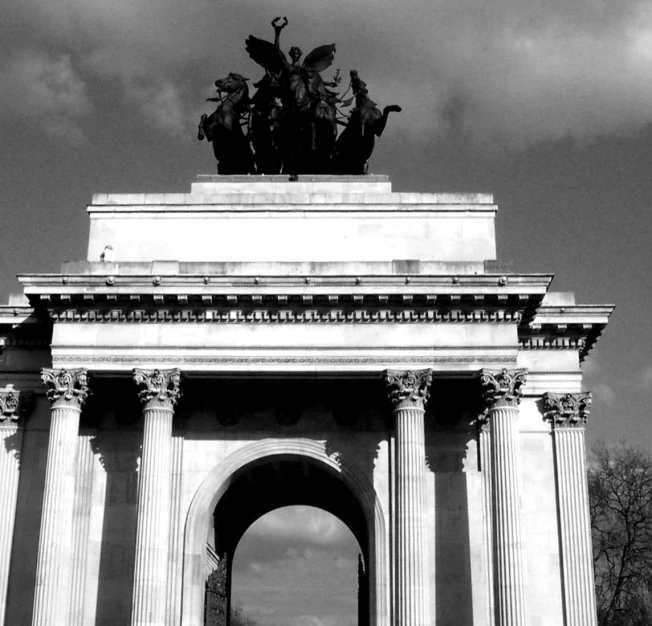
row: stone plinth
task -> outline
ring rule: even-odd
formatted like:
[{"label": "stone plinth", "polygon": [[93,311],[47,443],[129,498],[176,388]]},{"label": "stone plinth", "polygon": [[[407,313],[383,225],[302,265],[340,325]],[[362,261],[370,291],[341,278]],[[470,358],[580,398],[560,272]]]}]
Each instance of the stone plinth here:
[{"label": "stone plinth", "polygon": [[88,208],[91,220],[88,261],[98,261],[105,246],[112,245],[115,262],[132,262],[162,259],[199,262],[294,262],[306,259],[317,262],[418,260],[425,261],[482,261],[495,259],[494,217],[497,209],[490,194],[433,194],[393,193],[385,176],[363,176],[353,177],[319,176],[302,177],[296,182],[289,182],[286,176],[249,177],[219,176],[201,176],[189,194],[97,194]]}]

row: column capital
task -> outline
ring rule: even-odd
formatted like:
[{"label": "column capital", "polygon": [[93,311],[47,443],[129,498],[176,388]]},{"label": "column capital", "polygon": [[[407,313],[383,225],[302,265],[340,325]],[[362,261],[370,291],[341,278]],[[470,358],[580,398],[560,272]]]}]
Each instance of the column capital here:
[{"label": "column capital", "polygon": [[525,383],[527,379],[527,369],[519,369],[509,370],[504,368],[501,370],[494,370],[482,369],[480,372],[480,379],[483,391],[483,398],[486,408],[490,409],[502,407],[517,407],[520,402],[522,394],[522,387]]},{"label": "column capital", "polygon": [[12,422],[17,422],[21,417],[24,421],[32,411],[34,403],[34,394],[30,391],[19,391],[12,389],[0,390],[0,423],[4,422],[8,419]]},{"label": "column capital", "polygon": [[53,407],[67,406],[73,408],[81,409],[90,392],[88,385],[88,371],[84,369],[67,370],[63,369],[58,370],[52,369],[42,369],[41,374],[42,382],[49,387],[47,393],[47,397]]},{"label": "column capital", "polygon": [[392,404],[394,409],[407,408],[411,407],[423,409],[428,401],[432,379],[432,369],[408,371],[386,370],[383,373],[383,378],[387,388],[389,400]]},{"label": "column capital", "polygon": [[163,370],[151,370],[133,369],[133,378],[135,383],[142,388],[139,393],[139,397],[145,408],[158,408],[172,410],[177,403],[181,395],[180,387],[181,373],[179,369]]},{"label": "column capital", "polygon": [[543,396],[544,419],[550,421],[552,428],[584,428],[589,414],[592,400],[591,393],[570,393],[562,394],[546,392]]}]

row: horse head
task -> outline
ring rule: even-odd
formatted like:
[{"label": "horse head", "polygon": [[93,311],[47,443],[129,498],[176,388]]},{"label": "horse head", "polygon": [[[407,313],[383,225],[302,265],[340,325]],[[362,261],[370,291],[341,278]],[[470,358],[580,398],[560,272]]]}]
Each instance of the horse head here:
[{"label": "horse head", "polygon": [[225,93],[229,95],[241,93],[248,97],[248,87],[247,83],[248,79],[237,73],[229,73],[227,77],[215,81],[215,86],[218,92]]},{"label": "horse head", "polygon": [[357,70],[350,70],[351,82],[351,88],[354,95],[367,95],[368,93],[367,85],[359,76]]}]

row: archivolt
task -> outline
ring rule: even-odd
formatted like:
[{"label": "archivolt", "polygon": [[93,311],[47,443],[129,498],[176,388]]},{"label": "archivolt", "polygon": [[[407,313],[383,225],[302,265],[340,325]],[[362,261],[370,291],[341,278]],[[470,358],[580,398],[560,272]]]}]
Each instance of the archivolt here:
[{"label": "archivolt", "polygon": [[230,455],[216,466],[206,477],[193,497],[186,520],[184,540],[183,569],[182,626],[203,626],[205,559],[206,543],[210,526],[210,517],[234,478],[242,473],[247,467],[263,460],[278,457],[309,459],[315,464],[329,470],[343,481],[360,504],[366,520],[369,546],[371,626],[383,626],[389,623],[389,606],[388,545],[385,520],[381,505],[371,482],[357,467],[343,461],[336,456],[327,454],[324,443],[308,439],[266,439],[248,445]]}]

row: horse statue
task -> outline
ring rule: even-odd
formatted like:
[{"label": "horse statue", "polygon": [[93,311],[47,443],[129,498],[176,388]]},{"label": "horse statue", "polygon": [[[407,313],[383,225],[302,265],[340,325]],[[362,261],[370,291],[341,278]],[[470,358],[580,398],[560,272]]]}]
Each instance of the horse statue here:
[{"label": "horse statue", "polygon": [[333,63],[335,51],[335,44],[320,46],[309,53],[300,64],[302,53],[298,47],[292,47],[289,51],[291,62],[280,48],[279,39],[280,32],[287,22],[280,24],[278,18],[272,22],[276,35],[274,44],[251,35],[246,39],[246,49],[251,59],[265,69],[267,75],[279,85],[288,146],[288,158],[283,167],[285,173],[331,173],[335,152],[335,144],[337,135],[335,102],[336,94],[328,89],[334,83],[325,83],[320,74]]},{"label": "horse statue", "polygon": [[402,111],[401,107],[397,105],[386,106],[381,113],[376,104],[369,97],[366,83],[359,77],[356,70],[352,70],[350,74],[351,78],[351,87],[355,100],[355,108],[352,109],[346,126],[340,134],[336,144],[337,152],[336,170],[340,174],[367,174],[368,162],[375,145],[375,137],[380,137],[385,129],[389,113]]},{"label": "horse statue", "polygon": [[217,172],[222,175],[235,174],[251,174],[255,172],[254,160],[249,141],[242,130],[241,121],[248,111],[249,103],[249,92],[246,78],[237,73],[230,73],[227,77],[215,81],[215,86],[218,94],[218,98],[208,98],[207,101],[220,103],[211,115],[202,115],[200,121],[198,129],[198,139],[212,142],[214,154],[217,161]]}]

